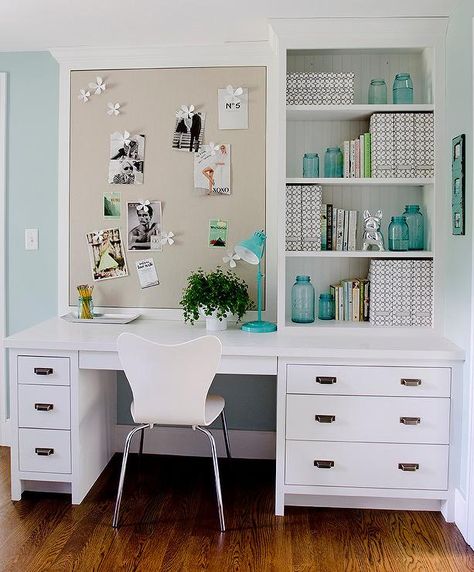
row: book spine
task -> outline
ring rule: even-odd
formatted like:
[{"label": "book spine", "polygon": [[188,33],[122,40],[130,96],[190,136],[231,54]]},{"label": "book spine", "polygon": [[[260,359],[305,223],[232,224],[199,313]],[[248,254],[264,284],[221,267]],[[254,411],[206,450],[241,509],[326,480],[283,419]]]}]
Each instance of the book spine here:
[{"label": "book spine", "polygon": [[327,205],[322,203],[321,208],[321,214],[320,218],[321,224],[321,250],[326,252],[327,248]]},{"label": "book spine", "polygon": [[357,225],[357,211],[352,209],[349,213],[349,220],[348,243],[348,251],[356,251]]},{"label": "book spine", "polygon": [[327,246],[327,250],[333,250],[333,207],[330,203],[327,206],[327,238],[326,242]]},{"label": "book spine", "polygon": [[350,177],[353,178],[355,177],[355,140],[351,140],[350,143]]},{"label": "book spine", "polygon": [[337,208],[333,206],[332,213],[332,250],[337,250]]},{"label": "book spine", "polygon": [[372,177],[372,148],[371,133],[365,133],[364,136],[364,175],[367,179]]},{"label": "book spine", "polygon": [[339,316],[338,320],[343,321],[344,319],[344,297],[343,286],[339,284],[338,289],[338,298]]},{"label": "book spine", "polygon": [[361,177],[360,168],[360,140],[356,138],[355,143],[355,175],[356,179]]},{"label": "book spine", "polygon": [[349,178],[350,174],[350,142],[348,141],[344,141],[343,146],[343,166],[344,170],[343,174],[344,178]]},{"label": "book spine", "polygon": [[359,138],[359,154],[360,160],[359,158],[360,164],[360,177],[365,177],[365,163],[364,159],[365,155],[365,151],[364,134],[361,134]]},{"label": "book spine", "polygon": [[353,281],[352,296],[352,321],[359,322],[360,306],[360,284],[358,280]]},{"label": "book spine", "polygon": [[336,235],[336,251],[343,251],[343,245],[344,223],[344,209],[336,209],[337,211]]},{"label": "book spine", "polygon": [[335,316],[335,320],[337,320],[338,307],[337,306],[337,301],[336,296],[337,298],[337,292],[336,285],[330,285],[330,287],[329,289],[333,299],[334,305]]}]

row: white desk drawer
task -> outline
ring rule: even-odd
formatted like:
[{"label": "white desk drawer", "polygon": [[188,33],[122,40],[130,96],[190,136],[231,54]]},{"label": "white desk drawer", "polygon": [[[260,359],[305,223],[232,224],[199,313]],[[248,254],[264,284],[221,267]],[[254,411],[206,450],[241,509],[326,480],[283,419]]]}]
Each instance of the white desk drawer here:
[{"label": "white desk drawer", "polygon": [[431,398],[346,396],[300,395],[287,395],[286,439],[337,441],[449,444],[450,399],[445,398]]},{"label": "white desk drawer", "polygon": [[[448,460],[448,446],[436,445],[349,443],[294,441],[286,441],[286,471],[285,484],[382,488],[440,490],[447,490]],[[416,470],[402,470],[402,466],[406,469],[413,468],[418,465]],[[322,468],[332,464],[331,468]]]},{"label": "white desk drawer", "polygon": [[69,385],[70,385],[70,369],[69,358],[65,357],[51,357],[29,356],[18,356],[18,383],[23,384]]},{"label": "white desk drawer", "polygon": [[20,471],[27,471],[53,473],[71,473],[71,462],[70,431],[39,429],[27,429],[23,428],[19,430],[19,465]]},{"label": "white desk drawer", "polygon": [[287,368],[287,393],[346,395],[407,396],[450,397],[450,381],[451,377],[449,368],[376,367],[364,366],[336,366],[289,364]]},{"label": "white desk drawer", "polygon": [[70,429],[70,388],[65,386],[27,385],[18,385],[18,404],[19,426],[24,427],[52,429]]}]

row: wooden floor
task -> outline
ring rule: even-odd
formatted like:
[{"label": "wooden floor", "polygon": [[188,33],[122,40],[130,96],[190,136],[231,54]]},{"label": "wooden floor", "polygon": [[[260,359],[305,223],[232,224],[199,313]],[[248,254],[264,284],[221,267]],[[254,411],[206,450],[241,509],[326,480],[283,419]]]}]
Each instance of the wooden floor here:
[{"label": "wooden floor", "polygon": [[24,493],[22,502],[9,501],[9,450],[3,447],[0,451],[0,570],[24,572],[53,571],[180,571],[209,570],[221,572],[234,571],[342,572],[399,571],[474,571],[474,555],[454,525],[445,523],[439,513],[289,508],[284,518],[273,516],[274,463],[265,461],[222,460],[221,476],[228,531],[224,535],[219,533],[210,459],[132,455],[124,493],[121,528],[117,531],[110,528],[121,457],[117,455],[81,505],[72,507],[68,496]]}]

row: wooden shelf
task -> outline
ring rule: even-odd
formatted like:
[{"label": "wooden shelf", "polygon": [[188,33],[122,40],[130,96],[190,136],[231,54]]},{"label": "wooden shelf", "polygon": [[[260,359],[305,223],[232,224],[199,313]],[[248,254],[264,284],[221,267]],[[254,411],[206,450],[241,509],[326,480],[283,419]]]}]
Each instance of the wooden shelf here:
[{"label": "wooden shelf", "polygon": [[415,186],[417,187],[434,184],[434,178],[287,178],[286,180],[287,184],[318,184],[328,186],[392,186]]},{"label": "wooden shelf", "polygon": [[404,105],[400,104],[371,105],[367,104],[355,104],[351,105],[286,105],[286,114],[287,120],[294,121],[317,121],[340,120],[355,120],[368,119],[373,113],[402,112],[434,112],[434,104],[408,104]]},{"label": "wooden shelf", "polygon": [[284,253],[287,258],[379,258],[410,259],[414,258],[421,259],[428,259],[433,258],[433,251],[403,251],[399,252],[389,251],[359,251],[288,251]]}]

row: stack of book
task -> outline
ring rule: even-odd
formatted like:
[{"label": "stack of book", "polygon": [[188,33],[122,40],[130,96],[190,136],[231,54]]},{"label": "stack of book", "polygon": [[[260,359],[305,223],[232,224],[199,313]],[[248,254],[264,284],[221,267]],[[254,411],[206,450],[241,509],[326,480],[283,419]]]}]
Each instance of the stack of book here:
[{"label": "stack of book", "polygon": [[369,178],[372,176],[371,157],[371,133],[364,133],[354,140],[348,141],[344,141],[343,146],[343,161],[344,169],[343,174],[344,178]]},{"label": "stack of book", "polygon": [[339,283],[331,285],[330,290],[335,302],[335,320],[359,322],[365,321],[369,321],[369,305],[370,283],[368,279],[349,279],[343,280]]},{"label": "stack of book", "polygon": [[322,204],[321,209],[321,250],[346,251],[356,251],[357,229],[357,218],[358,212],[355,210],[346,210],[337,208],[330,204]]}]

